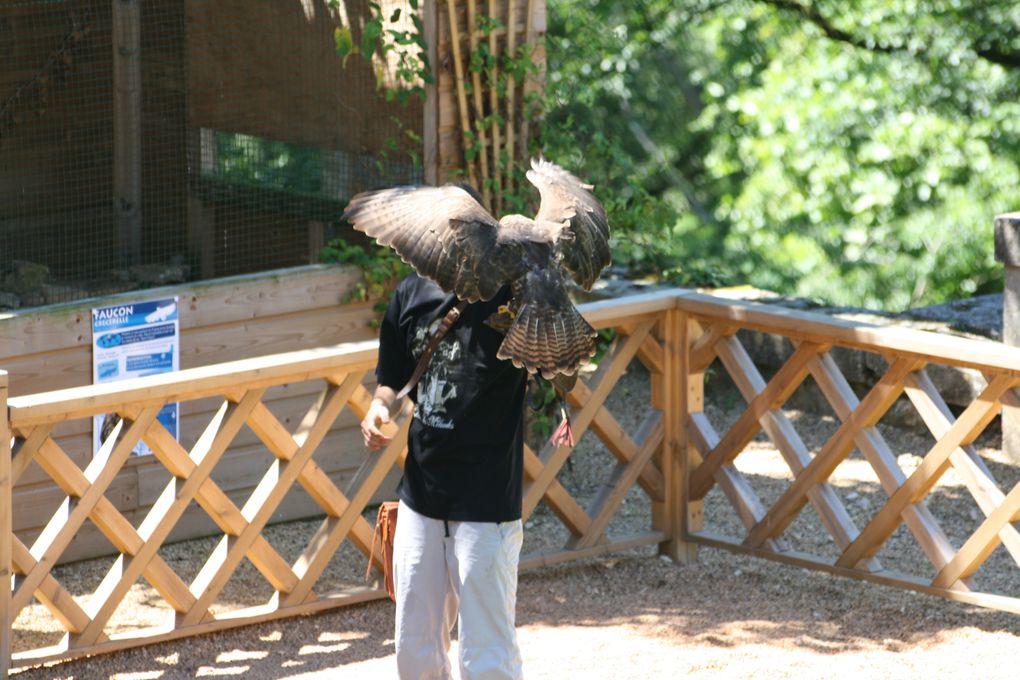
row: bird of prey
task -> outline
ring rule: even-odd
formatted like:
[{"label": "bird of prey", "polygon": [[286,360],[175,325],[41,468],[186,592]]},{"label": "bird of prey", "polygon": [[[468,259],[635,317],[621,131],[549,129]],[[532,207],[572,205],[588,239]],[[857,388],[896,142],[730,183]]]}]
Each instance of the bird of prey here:
[{"label": "bird of prey", "polygon": [[566,277],[571,277],[588,291],[610,262],[609,225],[604,209],[591,192],[592,187],[564,169],[543,159],[533,160],[526,178],[540,190],[540,208],[534,218],[512,213],[497,221],[481,204],[477,192],[467,184],[449,184],[442,186],[403,186],[358,194],[350,202],[342,216],[356,228],[394,251],[420,275],[435,282],[443,290],[469,302],[492,299],[504,285],[511,285],[512,296],[507,305],[489,319],[491,326],[506,330],[497,357],[510,360],[515,366],[550,379],[559,374],[574,375],[581,364],[595,353],[595,332],[575,308],[568,295]]}]

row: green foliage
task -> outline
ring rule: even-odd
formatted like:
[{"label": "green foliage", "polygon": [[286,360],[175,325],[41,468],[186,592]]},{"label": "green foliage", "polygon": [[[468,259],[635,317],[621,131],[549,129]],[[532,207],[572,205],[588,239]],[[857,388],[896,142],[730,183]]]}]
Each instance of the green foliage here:
[{"label": "green foliage", "polygon": [[1011,3],[970,0],[867,0],[857,3],[757,0],[622,3],[614,0],[552,0],[549,5],[549,86],[543,141],[544,153],[592,182],[609,211],[615,234],[614,261],[681,283],[747,283],[786,294],[894,310],[994,290],[1001,286],[1001,271],[992,259],[991,226],[995,214],[1015,209],[1015,189],[1020,179],[1020,37],[1020,9]]},{"label": "green foliage", "polygon": [[374,309],[380,314],[384,312],[390,298],[398,283],[411,272],[410,266],[403,262],[390,248],[378,246],[367,246],[347,243],[342,237],[331,241],[324,247],[320,255],[321,261],[349,264],[359,267],[362,273],[362,279],[357,283],[354,291],[343,298],[342,303],[375,301]]}]

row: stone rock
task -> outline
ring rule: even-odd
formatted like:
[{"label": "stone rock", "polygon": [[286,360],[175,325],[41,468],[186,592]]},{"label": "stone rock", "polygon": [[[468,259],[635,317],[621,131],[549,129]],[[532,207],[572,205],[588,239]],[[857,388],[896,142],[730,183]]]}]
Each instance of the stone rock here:
[{"label": "stone rock", "polygon": [[0,309],[16,309],[21,306],[21,302],[19,296],[13,293],[0,291]]},{"label": "stone rock", "polygon": [[135,265],[129,268],[130,279],[144,286],[158,286],[184,282],[188,280],[190,273],[190,269],[187,265],[179,263],[171,263],[169,264],[157,264]]},{"label": "stone rock", "polygon": [[9,272],[4,276],[3,286],[6,291],[22,296],[33,291],[39,291],[42,285],[50,279],[50,269],[44,265],[26,261],[14,261]]},{"label": "stone rock", "polygon": [[52,304],[77,300],[88,297],[88,294],[84,291],[73,287],[45,284],[40,287],[40,291],[46,304]]}]

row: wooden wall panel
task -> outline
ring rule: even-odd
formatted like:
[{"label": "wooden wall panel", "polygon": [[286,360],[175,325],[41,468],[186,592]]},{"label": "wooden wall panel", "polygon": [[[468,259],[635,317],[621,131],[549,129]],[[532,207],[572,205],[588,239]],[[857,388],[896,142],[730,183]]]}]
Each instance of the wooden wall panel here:
[{"label": "wooden wall panel", "polygon": [[[337,266],[317,265],[123,294],[102,299],[0,315],[0,368],[9,371],[12,396],[91,384],[91,307],[177,295],[180,301],[181,329],[181,368],[191,368],[227,361],[376,337],[372,322],[376,315],[370,303],[340,304],[360,279],[360,271]],[[271,461],[271,454],[249,429],[244,427],[212,477],[241,506]],[[15,489],[15,529],[29,546],[64,496],[35,462],[26,469]],[[110,500],[132,521],[139,521],[170,477],[154,457],[133,457],[115,482]],[[355,416],[344,410],[320,447],[317,462],[343,490],[365,458]],[[288,430],[294,430],[322,387],[321,381],[282,385],[268,390],[264,403]],[[59,424],[55,431],[59,446],[82,468],[91,460],[91,421],[80,419]],[[187,448],[194,444],[220,403],[214,398],[182,404],[180,442]],[[91,526],[78,535],[63,560],[81,559],[108,552],[111,544]],[[276,522],[322,513],[301,491],[290,494],[276,514]],[[199,536],[216,528],[196,505],[173,534],[174,540]],[[375,376],[366,375],[365,383],[371,389]],[[392,490],[397,477],[384,488]]]}]

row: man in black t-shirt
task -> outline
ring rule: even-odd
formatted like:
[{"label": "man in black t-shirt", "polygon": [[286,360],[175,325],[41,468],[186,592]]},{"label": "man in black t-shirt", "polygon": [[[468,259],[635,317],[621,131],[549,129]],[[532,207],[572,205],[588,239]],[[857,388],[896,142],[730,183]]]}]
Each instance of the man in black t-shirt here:
[{"label": "man in black t-shirt", "polygon": [[[510,298],[508,287],[491,300],[468,305],[438,345],[421,380],[411,394],[416,407],[408,438],[408,453],[398,491],[400,506],[394,548],[394,583],[397,601],[395,642],[400,678],[450,678],[449,648],[452,625],[457,621],[461,678],[521,678],[521,663],[514,626],[518,562],[523,535],[521,520],[523,448],[523,405],[528,373],[495,356],[504,336],[484,322]],[[439,321],[458,300],[431,282],[413,274],[400,282],[381,324],[376,393],[361,426],[366,446],[376,451],[391,441],[378,428],[388,421],[397,392],[408,382]]]}]

